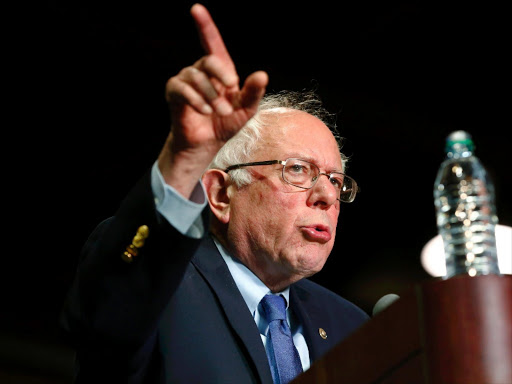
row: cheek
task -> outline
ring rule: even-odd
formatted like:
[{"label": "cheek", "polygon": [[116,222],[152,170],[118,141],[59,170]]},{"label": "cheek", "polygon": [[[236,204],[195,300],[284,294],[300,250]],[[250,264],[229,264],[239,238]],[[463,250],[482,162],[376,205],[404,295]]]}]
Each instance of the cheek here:
[{"label": "cheek", "polygon": [[276,202],[281,206],[283,210],[289,211],[297,211],[306,205],[306,191],[298,189],[290,189],[294,187],[286,185],[281,192],[276,194],[275,197]]},{"label": "cheek", "polygon": [[266,233],[279,242],[279,238],[288,237],[293,230],[297,217],[305,205],[305,194],[300,191],[290,189],[288,185],[265,183],[259,184],[253,184],[253,188],[247,190],[247,194],[243,197],[243,207],[239,206],[238,209],[242,208],[250,227],[255,231],[256,227],[261,234]]},{"label": "cheek", "polygon": [[329,216],[333,224],[337,225],[339,217],[339,213],[340,213],[338,208],[336,208],[332,207],[330,213],[329,211]]},{"label": "cheek", "polygon": [[288,216],[290,211],[298,206],[298,202],[294,202],[294,194],[286,193],[283,189],[283,185],[276,185],[269,183],[262,183],[259,188],[255,188],[252,193],[247,197],[252,207],[253,211],[248,211],[252,213],[255,211],[270,221],[277,221],[280,216]]},{"label": "cheek", "polygon": [[[276,229],[280,227],[281,218],[286,207],[282,207],[284,202],[279,199],[276,194],[265,193],[265,191],[257,191],[246,196],[243,208],[243,215],[253,232],[256,230],[260,233],[267,233],[270,231],[275,232]],[[242,207],[238,207],[239,210]]]},{"label": "cheek", "polygon": [[[279,248],[290,241],[290,237],[294,231],[294,225],[296,217],[295,212],[297,208],[297,204],[292,201],[286,196],[282,197],[281,194],[274,194],[270,196],[263,194],[258,194],[256,198],[257,200],[249,212],[249,220],[252,231],[252,237],[257,237],[270,248]],[[257,229],[257,233],[253,232]]]}]

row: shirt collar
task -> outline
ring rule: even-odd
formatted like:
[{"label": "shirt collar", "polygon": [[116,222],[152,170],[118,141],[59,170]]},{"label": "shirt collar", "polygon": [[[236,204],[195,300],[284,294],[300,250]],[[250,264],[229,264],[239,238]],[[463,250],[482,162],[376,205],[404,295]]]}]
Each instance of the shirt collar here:
[{"label": "shirt collar", "polygon": [[[213,239],[218,249],[226,263],[230,272],[252,315],[254,318],[259,303],[265,295],[271,293],[270,289],[249,269],[235,257],[231,256],[228,252],[214,236]],[[286,289],[276,294],[280,294],[286,299],[286,307],[288,310],[289,302],[289,286]]]}]

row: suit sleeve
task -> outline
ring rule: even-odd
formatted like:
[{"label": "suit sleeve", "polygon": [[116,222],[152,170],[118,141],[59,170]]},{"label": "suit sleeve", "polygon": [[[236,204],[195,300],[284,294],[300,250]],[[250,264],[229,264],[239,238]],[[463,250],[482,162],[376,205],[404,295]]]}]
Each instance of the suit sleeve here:
[{"label": "suit sleeve", "polygon": [[[159,372],[153,365],[158,363],[155,354],[157,346],[157,329],[160,316],[182,278],[189,261],[202,240],[185,236],[175,229],[156,209],[151,186],[151,172],[148,171],[122,202],[115,216],[102,222],[91,235],[82,249],[79,265],[62,312],[61,322],[77,352],[78,373],[77,382],[92,382],[112,376],[115,382],[139,382],[151,372]],[[122,256],[134,242],[134,238],[140,226],[146,226],[148,235],[136,250],[136,255],[129,264]],[[206,209],[203,220],[208,222]]]}]

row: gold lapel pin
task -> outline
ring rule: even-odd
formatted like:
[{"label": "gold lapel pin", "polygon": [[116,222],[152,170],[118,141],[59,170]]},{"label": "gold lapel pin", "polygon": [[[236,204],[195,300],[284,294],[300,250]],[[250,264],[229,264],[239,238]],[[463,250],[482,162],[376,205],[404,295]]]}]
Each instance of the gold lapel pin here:
[{"label": "gold lapel pin", "polygon": [[126,251],[122,254],[122,258],[125,262],[130,263],[134,260],[134,258],[138,256],[138,250],[143,246],[145,241],[149,235],[149,229],[147,225],[143,225],[138,228],[137,232],[132,241],[132,244],[126,247]]}]

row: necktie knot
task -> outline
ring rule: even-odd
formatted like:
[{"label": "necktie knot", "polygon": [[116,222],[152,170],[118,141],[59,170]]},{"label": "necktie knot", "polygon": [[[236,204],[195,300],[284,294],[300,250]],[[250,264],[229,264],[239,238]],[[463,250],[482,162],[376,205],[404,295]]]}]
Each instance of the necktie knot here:
[{"label": "necktie knot", "polygon": [[286,304],[285,300],[282,296],[278,295],[274,295],[268,294],[261,301],[262,307],[264,311],[265,318],[266,318],[269,324],[275,320],[286,320]]}]

